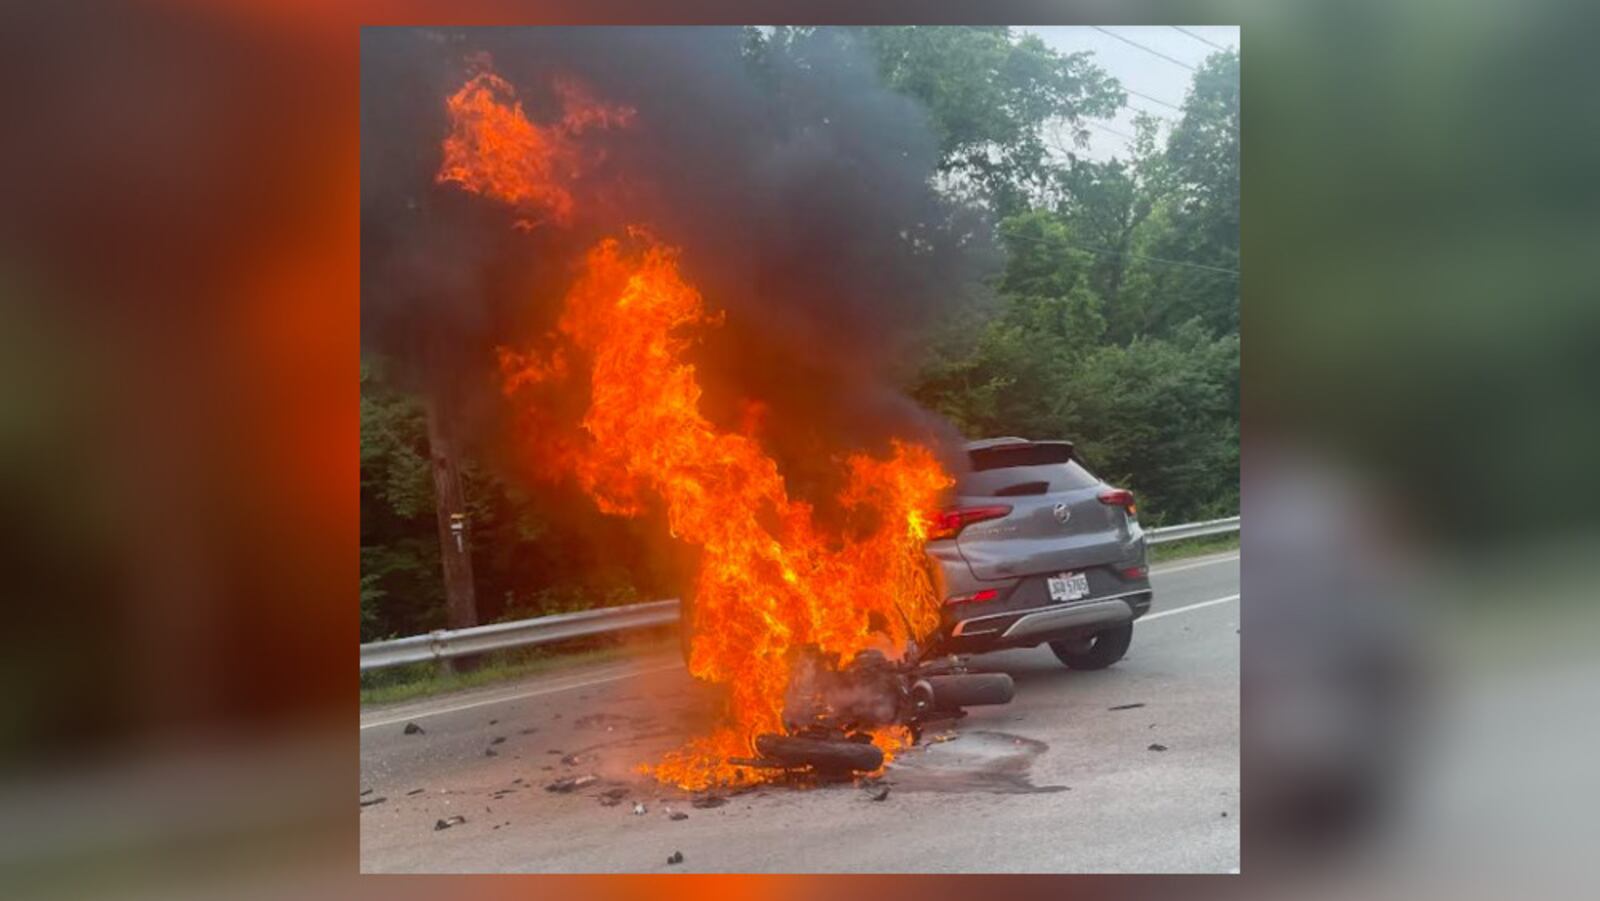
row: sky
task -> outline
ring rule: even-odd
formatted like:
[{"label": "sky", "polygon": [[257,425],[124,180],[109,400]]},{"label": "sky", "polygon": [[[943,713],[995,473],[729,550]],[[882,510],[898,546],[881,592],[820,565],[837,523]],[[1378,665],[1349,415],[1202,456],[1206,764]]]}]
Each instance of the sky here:
[{"label": "sky", "polygon": [[[1161,126],[1164,140],[1180,112],[1134,94],[1135,91],[1180,109],[1194,73],[1149,51],[1154,51],[1195,67],[1216,49],[1170,26],[1107,26],[1107,30],[1149,48],[1139,49],[1089,26],[1013,26],[1013,31],[1037,34],[1051,47],[1063,52],[1092,51],[1095,61],[1129,91],[1128,104],[1114,119],[1096,120],[1101,127],[1090,126],[1090,147],[1077,153],[1098,160],[1128,155],[1130,141],[1105,129],[1132,136],[1134,110],[1142,110],[1169,120]],[[1205,40],[1231,49],[1240,46],[1238,26],[1182,26]]]}]

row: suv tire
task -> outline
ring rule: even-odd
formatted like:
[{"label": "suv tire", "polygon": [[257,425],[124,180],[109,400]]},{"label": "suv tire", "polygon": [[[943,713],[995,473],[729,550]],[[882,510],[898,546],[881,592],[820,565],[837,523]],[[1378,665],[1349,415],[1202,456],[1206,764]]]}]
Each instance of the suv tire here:
[{"label": "suv tire", "polygon": [[1133,622],[1106,630],[1095,634],[1088,649],[1083,651],[1081,643],[1062,641],[1049,641],[1049,646],[1057,658],[1069,668],[1076,670],[1096,670],[1103,669],[1123,658],[1131,642]]}]

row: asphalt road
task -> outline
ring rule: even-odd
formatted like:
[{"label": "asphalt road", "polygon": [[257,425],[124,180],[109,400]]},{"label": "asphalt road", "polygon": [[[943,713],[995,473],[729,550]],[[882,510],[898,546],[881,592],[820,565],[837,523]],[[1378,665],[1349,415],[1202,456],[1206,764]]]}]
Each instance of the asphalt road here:
[{"label": "asphalt road", "polygon": [[[711,724],[716,690],[693,682],[671,652],[658,646],[624,662],[561,671],[514,684],[361,712],[361,855],[363,872],[991,872],[1228,873],[1239,868],[1239,557],[1235,552],[1154,567],[1155,606],[1137,626],[1128,658],[1104,672],[1067,671],[1045,647],[975,657],[975,668],[1010,672],[1018,683],[1016,701],[1005,707],[975,708],[945,739],[905,752],[887,771],[890,795],[878,802],[851,784],[806,790],[772,787],[730,795],[718,808],[693,808],[688,794],[660,786],[632,769]],[[594,774],[598,781],[566,794],[544,790],[556,778]],[[458,816],[466,820],[437,830],[439,821]],[[603,791],[624,796],[607,806]],[[425,731],[405,735],[407,722]]]}]

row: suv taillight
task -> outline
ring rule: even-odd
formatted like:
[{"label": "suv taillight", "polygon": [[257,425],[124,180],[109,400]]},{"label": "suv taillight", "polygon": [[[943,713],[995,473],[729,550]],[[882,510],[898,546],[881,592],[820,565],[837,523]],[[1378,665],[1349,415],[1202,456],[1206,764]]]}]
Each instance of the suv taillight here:
[{"label": "suv taillight", "polygon": [[1004,517],[1014,509],[1009,505],[987,505],[971,507],[950,508],[941,512],[935,521],[929,537],[933,540],[954,538],[966,527],[974,523]]},{"label": "suv taillight", "polygon": [[1099,494],[1098,498],[1101,503],[1111,506],[1118,506],[1123,508],[1129,516],[1137,515],[1133,492],[1123,489],[1110,489]]},{"label": "suv taillight", "polygon": [[995,600],[999,595],[998,589],[988,588],[979,590],[968,595],[954,596],[947,598],[945,604],[971,603],[981,603]]}]

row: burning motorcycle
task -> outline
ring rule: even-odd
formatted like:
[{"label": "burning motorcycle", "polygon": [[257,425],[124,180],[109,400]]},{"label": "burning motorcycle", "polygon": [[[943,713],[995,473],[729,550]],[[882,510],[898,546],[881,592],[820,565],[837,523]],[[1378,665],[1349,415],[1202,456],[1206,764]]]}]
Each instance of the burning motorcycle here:
[{"label": "burning motorcycle", "polygon": [[823,779],[836,779],[880,769],[885,763],[883,751],[871,742],[875,731],[894,726],[909,728],[914,742],[930,724],[964,718],[967,707],[1008,704],[1014,696],[1014,683],[1007,673],[970,673],[966,658],[954,656],[927,657],[913,649],[902,662],[892,661],[878,650],[862,651],[844,667],[833,667],[814,653],[803,656],[796,665],[784,705],[785,734],[765,733],[754,738],[759,758],[730,758],[732,764],[813,775]]}]

